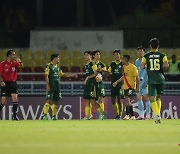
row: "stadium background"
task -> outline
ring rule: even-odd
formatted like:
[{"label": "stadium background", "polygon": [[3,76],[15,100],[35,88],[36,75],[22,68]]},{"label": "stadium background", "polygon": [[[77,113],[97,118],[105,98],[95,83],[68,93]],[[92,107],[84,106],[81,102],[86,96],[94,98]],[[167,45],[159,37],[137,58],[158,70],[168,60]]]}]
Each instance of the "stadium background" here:
[{"label": "stadium background", "polygon": [[[39,119],[39,117],[33,118],[33,114],[41,115],[42,107],[45,100],[45,86],[43,73],[45,65],[49,61],[51,53],[59,53],[61,58],[61,65],[64,72],[72,72],[78,74],[78,78],[62,78],[62,91],[64,98],[61,103],[63,106],[58,118],[72,118],[79,119],[83,114],[83,101],[81,97],[83,90],[83,81],[85,77],[83,70],[84,61],[82,52],[86,49],[99,49],[101,52],[101,60],[108,66],[113,59],[112,53],[113,49],[118,48],[122,51],[122,54],[130,54],[132,63],[137,58],[136,51],[137,46],[142,45],[149,50],[149,39],[156,36],[160,41],[160,50],[167,54],[169,61],[173,54],[177,55],[178,60],[180,60],[180,24],[179,20],[180,14],[180,5],[178,0],[171,1],[165,0],[140,0],[136,1],[126,0],[101,0],[97,1],[93,0],[53,0],[53,2],[46,0],[15,0],[1,0],[0,3],[0,61],[4,60],[7,49],[12,48],[16,49],[17,55],[23,60],[24,68],[19,73],[18,80],[21,106],[19,116],[25,119]],[[166,74],[167,81],[165,86],[164,107],[163,111],[165,118],[176,118],[180,117],[180,108],[179,104],[180,89],[179,74],[175,74],[173,79]],[[1,115],[1,119],[11,119],[11,106],[6,106]],[[110,92],[110,84],[111,76],[104,76],[107,96]],[[109,118],[113,118],[111,107],[109,106],[109,97],[107,97],[106,105]],[[66,112],[71,112],[72,116],[67,116]],[[65,117],[60,116],[65,113]],[[78,103],[79,108],[76,107]]]}]

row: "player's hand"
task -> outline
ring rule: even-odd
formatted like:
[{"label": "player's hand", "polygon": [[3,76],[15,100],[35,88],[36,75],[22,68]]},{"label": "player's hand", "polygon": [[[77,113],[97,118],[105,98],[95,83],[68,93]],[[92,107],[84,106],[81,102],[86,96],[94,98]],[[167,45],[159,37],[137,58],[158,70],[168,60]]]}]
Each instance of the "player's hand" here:
[{"label": "player's hand", "polygon": [[72,74],[71,77],[73,77],[78,78],[78,75],[76,74]]},{"label": "player's hand", "polygon": [[84,84],[86,84],[88,79],[89,79],[89,76],[87,76],[84,82]]},{"label": "player's hand", "polygon": [[16,58],[16,61],[20,63],[21,63],[21,59],[20,58]]},{"label": "player's hand", "polygon": [[6,85],[3,81],[1,82],[0,83],[0,84],[2,87],[6,86]]},{"label": "player's hand", "polygon": [[114,82],[113,85],[113,87],[116,87],[118,83],[116,82]]},{"label": "player's hand", "polygon": [[49,92],[50,91],[50,87],[48,83],[46,86],[46,91]]}]

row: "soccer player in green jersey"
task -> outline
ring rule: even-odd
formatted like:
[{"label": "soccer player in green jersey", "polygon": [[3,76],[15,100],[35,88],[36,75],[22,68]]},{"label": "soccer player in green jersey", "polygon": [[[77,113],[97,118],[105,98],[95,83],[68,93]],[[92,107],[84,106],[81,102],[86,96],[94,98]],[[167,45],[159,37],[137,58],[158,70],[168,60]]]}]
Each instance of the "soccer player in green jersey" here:
[{"label": "soccer player in green jersey", "polygon": [[104,102],[105,92],[103,80],[101,80],[102,78],[103,72],[107,72],[107,69],[104,63],[100,61],[100,51],[98,50],[93,50],[92,55],[94,62],[97,66],[97,71],[99,76],[100,74],[101,78],[100,81],[98,77],[96,79],[95,85],[96,83],[96,99],[103,110],[104,112]]},{"label": "soccer player in green jersey", "polygon": [[167,70],[168,68],[168,63],[167,56],[163,53],[160,52],[158,48],[159,48],[159,42],[157,38],[152,38],[150,41],[150,43],[151,51],[145,54],[142,60],[142,68],[143,68],[147,67],[148,81],[148,93],[151,104],[151,107],[154,115],[154,119],[156,124],[161,123],[161,118],[160,114],[161,108],[161,101],[160,97],[163,92],[165,80],[164,74],[164,70]]},{"label": "soccer player in green jersey", "polygon": [[59,65],[58,64],[60,60],[60,58],[58,54],[52,54],[51,57],[51,63],[47,64],[45,71],[46,90],[46,102],[44,106],[43,111],[44,115],[43,120],[48,120],[47,113],[48,115],[49,108],[52,103],[52,120],[57,120],[56,117],[56,116],[58,109],[58,105],[57,107],[58,102],[61,98],[60,85],[60,77],[77,77],[77,75],[68,75],[62,72],[62,71]]},{"label": "soccer player in green jersey", "polygon": [[112,61],[108,69],[108,72],[111,73],[112,73],[111,90],[111,101],[113,108],[116,113],[115,121],[116,120],[120,120],[122,115],[123,109],[123,104],[122,99],[124,99],[124,92],[122,88],[120,87],[122,87],[122,83],[117,83],[119,84],[115,87],[114,88],[113,83],[123,76],[122,73],[123,64],[122,64],[120,55],[121,53],[122,52],[118,49],[115,49],[113,53],[115,60],[116,61]]},{"label": "soccer player in green jersey", "polygon": [[85,84],[83,97],[85,101],[86,106],[85,107],[85,117],[82,119],[86,120],[90,120],[91,113],[90,112],[90,104],[91,104],[99,111],[100,115],[99,119],[102,120],[105,118],[105,114],[104,112],[98,103],[96,103],[96,96],[95,81],[96,83],[95,78],[97,74],[97,66],[91,59],[91,54],[93,54],[89,51],[85,51],[84,54],[84,58],[86,62],[85,66],[84,66],[86,73],[86,78],[84,82]]}]

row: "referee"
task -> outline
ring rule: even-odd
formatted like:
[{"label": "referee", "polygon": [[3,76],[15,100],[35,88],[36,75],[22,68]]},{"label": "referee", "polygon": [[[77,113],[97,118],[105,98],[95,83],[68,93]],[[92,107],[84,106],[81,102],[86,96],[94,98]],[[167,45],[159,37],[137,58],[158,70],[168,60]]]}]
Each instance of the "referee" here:
[{"label": "referee", "polygon": [[11,49],[7,51],[7,59],[1,62],[0,65],[0,77],[1,95],[2,97],[0,105],[0,111],[1,111],[3,107],[6,103],[7,101],[7,97],[10,96],[12,97],[13,107],[12,112],[13,110],[12,116],[12,120],[18,120],[17,116],[18,100],[18,93],[16,79],[17,81],[17,73],[21,66],[21,60],[18,58],[16,58],[16,54],[14,50]]}]

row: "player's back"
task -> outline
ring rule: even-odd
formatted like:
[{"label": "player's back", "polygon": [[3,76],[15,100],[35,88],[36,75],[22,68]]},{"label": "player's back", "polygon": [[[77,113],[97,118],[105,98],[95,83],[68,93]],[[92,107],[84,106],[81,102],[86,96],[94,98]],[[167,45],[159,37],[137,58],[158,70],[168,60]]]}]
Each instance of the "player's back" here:
[{"label": "player's back", "polygon": [[165,79],[163,70],[163,66],[164,58],[166,57],[165,54],[158,51],[152,52],[154,51],[151,51],[144,55],[144,56],[146,60],[147,67],[148,81],[149,84],[161,84],[165,82]]}]

